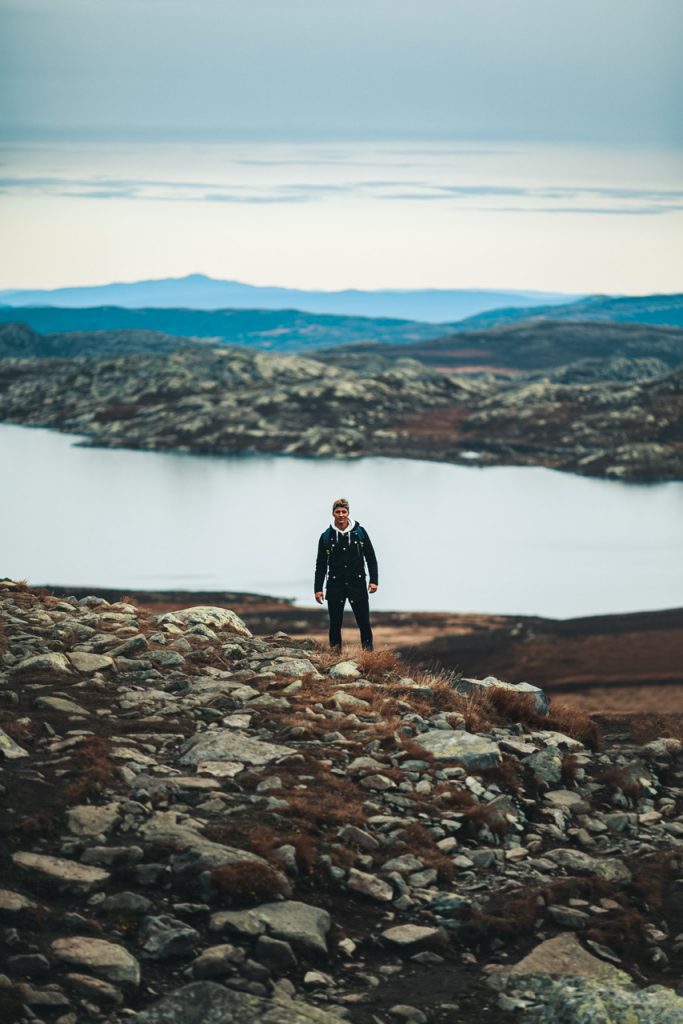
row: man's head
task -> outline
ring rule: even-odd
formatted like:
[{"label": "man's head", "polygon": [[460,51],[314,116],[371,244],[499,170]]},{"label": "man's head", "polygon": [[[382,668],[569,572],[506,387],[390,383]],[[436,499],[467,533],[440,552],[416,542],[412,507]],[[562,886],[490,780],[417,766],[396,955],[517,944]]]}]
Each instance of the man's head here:
[{"label": "man's head", "polygon": [[339,529],[344,530],[348,524],[349,520],[349,501],[345,498],[339,498],[334,501],[332,510],[334,519],[335,526]]}]

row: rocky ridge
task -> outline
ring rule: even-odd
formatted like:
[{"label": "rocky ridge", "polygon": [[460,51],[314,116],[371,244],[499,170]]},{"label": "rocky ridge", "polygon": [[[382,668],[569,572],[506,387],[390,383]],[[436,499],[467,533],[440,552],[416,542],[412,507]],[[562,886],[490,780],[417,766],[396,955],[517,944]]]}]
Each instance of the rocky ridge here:
[{"label": "rocky ridge", "polygon": [[0,975],[2,1019],[61,1024],[191,1022],[373,1024],[554,1020],[576,1021],[683,1021],[683,1002],[675,992],[683,961],[683,743],[670,735],[636,746],[624,735],[601,736],[591,719],[558,705],[535,686],[412,671],[388,651],[335,656],[284,634],[256,638],[233,611],[201,606],[153,616],[126,601],[60,598],[3,580],[0,587],[0,798],[2,829],[0,912],[4,961]]},{"label": "rocky ridge", "polygon": [[244,349],[196,348],[160,355],[129,355],[114,359],[0,360],[0,420],[55,428],[85,436],[91,445],[212,453],[263,452],[325,457],[373,455],[422,458],[479,465],[508,464],[537,465],[626,480],[683,479],[683,368],[645,379],[623,381],[590,383],[555,383],[549,380],[501,382],[443,374],[412,359],[389,360],[374,352],[366,365],[342,352],[335,362],[252,352]]}]

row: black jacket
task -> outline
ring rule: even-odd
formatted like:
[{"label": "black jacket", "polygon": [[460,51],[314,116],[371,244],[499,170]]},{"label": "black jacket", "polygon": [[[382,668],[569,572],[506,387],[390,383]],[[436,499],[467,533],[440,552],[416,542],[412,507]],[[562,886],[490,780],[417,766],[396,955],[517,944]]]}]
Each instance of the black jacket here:
[{"label": "black jacket", "polygon": [[[359,538],[357,522],[348,534],[340,534],[334,529],[322,533],[319,540],[315,571],[314,592],[321,592],[327,575],[326,599],[339,599],[344,596],[351,597],[365,592],[366,583],[365,562],[369,572],[369,583],[378,584],[378,571],[376,555],[367,531],[362,527],[362,540]],[[329,535],[329,544],[325,542]]]}]

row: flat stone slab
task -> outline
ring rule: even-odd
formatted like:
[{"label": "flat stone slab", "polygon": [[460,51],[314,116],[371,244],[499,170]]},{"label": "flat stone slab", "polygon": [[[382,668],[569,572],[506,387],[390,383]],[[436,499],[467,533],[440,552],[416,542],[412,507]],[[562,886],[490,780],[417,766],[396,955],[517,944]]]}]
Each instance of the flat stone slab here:
[{"label": "flat stone slab", "polygon": [[258,766],[267,764],[277,759],[294,753],[291,748],[262,741],[242,734],[238,730],[228,729],[213,730],[191,736],[180,748],[179,764],[196,765],[202,762],[223,760]]},{"label": "flat stone slab", "polygon": [[0,916],[12,916],[20,914],[25,911],[33,909],[37,909],[38,905],[27,897],[13,891],[5,889],[0,889]]},{"label": "flat stone slab", "polygon": [[35,706],[39,709],[57,711],[66,714],[72,714],[82,716],[87,716],[87,712],[85,708],[73,701],[64,698],[52,697],[38,697],[35,701]]},{"label": "flat stone slab", "polygon": [[613,983],[628,983],[632,980],[625,972],[587,952],[582,946],[574,932],[564,932],[540,943],[525,957],[515,965],[505,969],[500,973],[514,975],[548,974],[555,977],[577,975],[599,979]]},{"label": "flat stone slab", "polygon": [[234,991],[214,982],[204,981],[192,983],[178,990],[136,1016],[134,1024],[339,1024],[340,1016],[298,1001],[280,1002]]},{"label": "flat stone slab", "polygon": [[327,955],[327,943],[326,938],[331,926],[331,919],[328,912],[320,908],[296,901],[285,901],[265,904],[246,911],[231,911],[219,912],[211,916],[210,931],[254,937],[266,932],[276,938],[289,942],[294,946],[309,952]]},{"label": "flat stone slab", "polygon": [[158,616],[156,621],[161,624],[168,623],[175,625],[204,625],[213,629],[229,628],[234,632],[246,637],[251,637],[252,633],[240,617],[232,610],[215,606],[194,606]]},{"label": "flat stone slab", "polygon": [[72,666],[80,673],[85,674],[90,674],[110,668],[114,666],[113,660],[110,656],[79,651],[73,651],[68,653],[67,657]]},{"label": "flat stone slab", "polygon": [[65,655],[57,652],[49,652],[31,656],[22,660],[10,670],[10,678],[34,674],[52,674],[62,676],[67,676],[71,674],[71,669]]},{"label": "flat stone slab", "polygon": [[437,729],[433,729],[417,735],[413,739],[414,743],[430,753],[438,760],[456,760],[462,763],[465,768],[472,770],[483,769],[496,766],[503,760],[498,744],[489,738],[470,733],[464,730],[457,731]]},{"label": "flat stone slab", "polygon": [[135,989],[140,983],[140,968],[137,959],[120,945],[90,936],[73,936],[57,939],[51,945],[51,951],[55,958],[88,970],[105,980]]},{"label": "flat stone slab", "polygon": [[90,866],[56,857],[20,851],[11,855],[16,866],[47,883],[55,884],[61,890],[79,893],[90,893],[103,887],[110,878],[110,874],[98,867]]},{"label": "flat stone slab", "polygon": [[547,715],[549,708],[549,699],[542,689],[526,682],[522,682],[515,684],[499,679],[493,676],[488,676],[483,679],[461,677],[452,687],[459,692],[468,695],[485,692],[492,689],[501,689],[513,694],[527,697],[534,710],[541,715]]},{"label": "flat stone slab", "polygon": [[438,928],[408,924],[392,927],[382,932],[382,938],[387,942],[399,948],[405,948],[433,943],[443,939],[444,935],[443,931]]}]

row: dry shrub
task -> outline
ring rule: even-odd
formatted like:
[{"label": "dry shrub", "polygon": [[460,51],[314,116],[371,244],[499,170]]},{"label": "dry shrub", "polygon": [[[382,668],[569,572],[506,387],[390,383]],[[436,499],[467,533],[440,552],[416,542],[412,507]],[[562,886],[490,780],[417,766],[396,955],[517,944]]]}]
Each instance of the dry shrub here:
[{"label": "dry shrub", "polygon": [[598,725],[587,713],[564,704],[553,702],[548,716],[539,714],[535,709],[531,695],[501,687],[492,687],[481,693],[470,694],[464,702],[462,711],[468,730],[474,732],[488,732],[491,728],[508,725],[512,723],[519,724],[533,731],[551,730],[561,732],[576,739],[595,750],[601,747],[601,732]]},{"label": "dry shrub", "polygon": [[574,754],[566,753],[562,756],[561,763],[561,775],[563,783],[567,785],[574,783],[577,779],[580,766],[578,758]]},{"label": "dry shrub", "polygon": [[400,846],[407,852],[412,853],[423,861],[426,867],[436,869],[440,880],[448,882],[454,878],[455,870],[452,861],[437,848],[435,839],[426,827],[416,822],[411,822],[400,832]]},{"label": "dry shrub", "polygon": [[412,737],[406,736],[401,736],[399,743],[400,747],[404,750],[410,759],[426,761],[431,764],[436,760],[433,753],[421,747]]},{"label": "dry shrub", "polygon": [[25,722],[14,719],[7,722],[3,723],[3,729],[14,741],[20,744],[28,743],[33,740],[35,736],[31,722]]},{"label": "dry shrub", "polygon": [[470,919],[466,921],[458,934],[465,944],[477,946],[495,939],[512,939],[529,932],[534,928],[539,912],[537,897],[535,891],[528,891],[522,895],[503,901],[503,898],[483,908],[473,908]]},{"label": "dry shrub", "polygon": [[213,870],[211,880],[226,904],[233,906],[253,904],[275,899],[281,891],[282,885],[281,877],[273,867],[266,863],[250,863],[243,862],[232,865],[224,865]]},{"label": "dry shrub", "polygon": [[74,803],[97,796],[116,779],[116,767],[110,756],[111,744],[103,737],[94,736],[85,738],[72,754],[72,767],[78,777],[66,787],[65,794],[67,801]]},{"label": "dry shrub", "polygon": [[[366,795],[348,778],[333,774],[317,765],[313,765],[308,770],[302,769],[295,773],[280,773],[283,780],[283,791],[287,796],[291,816],[302,824],[302,830],[309,834],[322,831],[327,827],[348,824],[363,825],[366,817],[363,806]],[[295,789],[296,783],[310,771],[313,778],[306,778],[306,789]]]},{"label": "dry shrub", "polygon": [[595,780],[608,790],[613,793],[620,791],[631,800],[637,801],[643,791],[643,787],[638,779],[638,773],[630,766],[613,765],[599,770],[595,773]]},{"label": "dry shrub", "polygon": [[379,681],[394,672],[400,671],[400,664],[399,659],[395,652],[389,649],[382,649],[371,651],[363,650],[354,658],[363,677],[373,681]]},{"label": "dry shrub", "polygon": [[9,649],[8,643],[2,620],[0,620],[0,654],[8,653]]},{"label": "dry shrub", "polygon": [[620,909],[601,919],[599,925],[590,929],[585,933],[587,938],[605,945],[619,954],[628,954],[633,955],[635,945],[643,941],[644,935],[644,928],[647,922],[641,913],[632,907]]},{"label": "dry shrub", "polygon": [[488,768],[480,769],[477,773],[485,782],[498,784],[500,788],[509,792],[516,796],[522,795],[524,791],[523,770],[521,765],[517,759],[508,755],[503,755],[501,763]]},{"label": "dry shrub", "polygon": [[473,829],[477,832],[481,829],[486,828],[495,836],[502,838],[508,833],[510,825],[503,810],[490,804],[478,804],[465,810],[466,817]]},{"label": "dry shrub", "polygon": [[[674,737],[683,743],[683,713],[679,712],[668,714],[654,714],[642,713],[624,718],[623,722],[619,719],[619,726],[623,725],[625,731],[630,731],[634,743],[643,744],[662,737]],[[610,730],[614,723],[610,721]]]},{"label": "dry shrub", "polygon": [[633,874],[632,888],[650,909],[661,907],[665,899],[667,886],[676,869],[676,860],[673,852],[659,854],[642,862],[634,869]]}]

